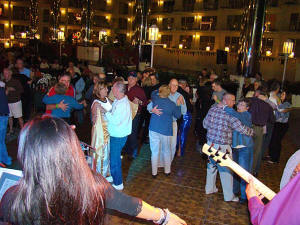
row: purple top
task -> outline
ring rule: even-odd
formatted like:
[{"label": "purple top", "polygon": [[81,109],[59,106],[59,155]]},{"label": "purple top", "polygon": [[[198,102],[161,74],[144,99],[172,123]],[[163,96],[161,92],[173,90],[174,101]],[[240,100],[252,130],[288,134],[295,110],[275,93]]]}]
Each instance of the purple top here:
[{"label": "purple top", "polygon": [[249,110],[248,110],[251,114],[252,119],[252,123],[255,125],[262,126],[266,125],[269,121],[269,123],[274,123],[275,121],[273,110],[273,108],[266,102],[256,97],[249,98],[251,102]]},{"label": "purple top", "polygon": [[292,179],[269,203],[265,205],[262,202],[258,197],[253,197],[248,201],[248,206],[250,213],[251,221],[253,225],[276,225],[274,224],[281,225],[299,225],[300,223],[300,173],[298,173],[297,176]]}]

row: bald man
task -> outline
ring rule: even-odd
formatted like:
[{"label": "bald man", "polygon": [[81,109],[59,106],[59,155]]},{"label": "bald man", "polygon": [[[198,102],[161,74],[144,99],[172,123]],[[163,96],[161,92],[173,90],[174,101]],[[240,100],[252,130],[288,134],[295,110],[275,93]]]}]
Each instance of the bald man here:
[{"label": "bald man", "polygon": [[[212,106],[207,115],[203,121],[203,126],[207,131],[207,144],[212,145],[213,143],[215,149],[221,149],[219,150],[225,153],[227,149],[231,158],[232,158],[232,151],[231,147],[232,141],[232,135],[233,129],[241,133],[249,136],[253,136],[253,129],[250,128],[244,125],[236,118],[228,114],[224,110],[225,106],[232,108],[235,103],[235,96],[227,93],[223,96],[223,100],[219,104]],[[210,194],[218,192],[218,190],[216,187],[216,179],[217,173],[219,170],[223,191],[224,201],[232,201],[236,202],[240,199],[234,195],[233,190],[233,177],[231,171],[226,167],[219,166],[214,160],[210,159],[209,163],[207,165],[206,189],[206,194]]]}]

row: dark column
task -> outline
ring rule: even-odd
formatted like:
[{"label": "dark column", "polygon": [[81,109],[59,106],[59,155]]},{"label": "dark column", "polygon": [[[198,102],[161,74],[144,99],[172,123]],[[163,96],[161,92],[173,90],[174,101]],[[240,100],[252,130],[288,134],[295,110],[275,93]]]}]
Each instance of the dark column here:
[{"label": "dark column", "polygon": [[238,72],[246,77],[254,77],[255,73],[259,71],[259,61],[261,49],[262,38],[264,30],[265,13],[266,5],[266,0],[249,0],[249,3],[244,12],[243,17],[240,40],[241,46],[239,54],[238,67]]},{"label": "dark column", "polygon": [[92,19],[93,15],[92,4],[92,0],[85,0],[83,5],[82,16],[82,33],[84,33],[84,38],[83,40],[85,44],[88,44],[90,42],[92,33]]}]

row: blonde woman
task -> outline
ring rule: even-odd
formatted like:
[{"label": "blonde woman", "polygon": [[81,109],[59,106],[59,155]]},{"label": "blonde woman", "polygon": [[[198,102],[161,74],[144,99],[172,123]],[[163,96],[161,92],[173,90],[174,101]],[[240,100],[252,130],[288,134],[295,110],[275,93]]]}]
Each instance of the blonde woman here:
[{"label": "blonde woman", "polygon": [[105,116],[101,109],[103,107],[106,111],[110,111],[112,107],[111,103],[107,97],[108,90],[105,82],[97,82],[94,87],[93,93],[95,97],[95,99],[92,104],[91,108],[92,120],[92,133],[91,144],[96,150],[96,155],[95,159],[96,163],[96,171],[100,174],[108,180],[106,181],[112,182],[113,180],[110,174],[110,162],[109,158],[110,152],[110,138],[107,127],[107,121]]},{"label": "blonde woman", "polygon": [[149,128],[149,135],[151,154],[152,174],[153,178],[156,178],[158,170],[158,167],[163,166],[165,175],[169,176],[171,172],[171,164],[173,157],[171,146],[171,138],[173,134],[173,116],[177,119],[181,117],[181,109],[179,100],[176,104],[167,97],[170,95],[170,88],[166,85],[162,85],[159,89],[152,92],[151,98],[152,102],[148,104],[148,111],[152,106],[155,108],[160,110],[162,114],[158,115],[152,112],[151,116]]}]

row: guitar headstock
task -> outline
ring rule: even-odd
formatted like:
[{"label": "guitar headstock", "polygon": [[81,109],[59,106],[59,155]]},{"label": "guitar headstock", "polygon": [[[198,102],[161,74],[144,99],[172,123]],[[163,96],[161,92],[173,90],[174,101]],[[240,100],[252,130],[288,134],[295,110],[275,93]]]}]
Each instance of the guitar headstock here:
[{"label": "guitar headstock", "polygon": [[226,149],[226,153],[220,151],[214,148],[213,145],[210,146],[206,144],[204,144],[202,150],[203,154],[204,153],[214,160],[222,166],[229,166],[229,161],[231,161],[232,160],[228,157],[229,151],[228,153]]}]

